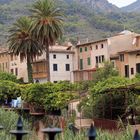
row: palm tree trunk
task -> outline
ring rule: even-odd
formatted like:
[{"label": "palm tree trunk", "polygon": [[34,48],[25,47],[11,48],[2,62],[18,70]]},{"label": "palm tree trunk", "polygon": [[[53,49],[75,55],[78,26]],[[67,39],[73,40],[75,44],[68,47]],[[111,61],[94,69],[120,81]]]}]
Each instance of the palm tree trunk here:
[{"label": "palm tree trunk", "polygon": [[49,46],[47,42],[46,47],[46,65],[47,79],[49,83],[50,81],[50,62],[49,59],[50,61],[49,56]]},{"label": "palm tree trunk", "polygon": [[30,62],[30,58],[27,54],[27,67],[28,77],[28,81],[29,83],[33,83],[32,69],[31,60]]}]

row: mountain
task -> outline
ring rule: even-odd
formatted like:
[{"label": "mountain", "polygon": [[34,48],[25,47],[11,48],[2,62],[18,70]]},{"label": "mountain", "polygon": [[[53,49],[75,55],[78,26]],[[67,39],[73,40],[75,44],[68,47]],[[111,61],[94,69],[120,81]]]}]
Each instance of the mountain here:
[{"label": "mountain", "polygon": [[137,1],[127,6],[122,8],[123,11],[126,12],[140,12],[140,0],[137,0]]},{"label": "mountain", "polygon": [[110,3],[106,0],[75,0],[78,2],[82,4],[85,4],[89,7],[93,9],[95,10],[93,11],[95,11],[98,12],[96,11],[103,12],[110,12],[119,10],[119,8],[114,5]]},{"label": "mountain", "polygon": [[[55,0],[55,2],[63,11],[66,18],[65,17],[64,26],[64,36],[62,40],[62,41],[67,40],[71,40],[74,44],[77,40],[77,38],[81,40],[81,42],[87,40],[95,40],[108,37],[121,31],[125,29],[134,31],[140,33],[140,14],[130,13],[124,13],[120,12],[121,10],[117,7],[111,4],[106,0]],[[36,0],[0,0],[0,43],[4,43],[7,39],[9,26],[10,27],[15,21],[15,20],[21,16],[26,16],[30,15],[29,9],[30,7]]]}]

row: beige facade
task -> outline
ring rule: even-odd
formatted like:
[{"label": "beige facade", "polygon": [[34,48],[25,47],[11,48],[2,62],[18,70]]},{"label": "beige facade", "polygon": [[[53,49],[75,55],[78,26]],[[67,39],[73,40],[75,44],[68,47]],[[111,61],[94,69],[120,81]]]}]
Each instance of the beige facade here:
[{"label": "beige facade", "polygon": [[[107,38],[108,39],[99,40],[94,42],[90,42],[83,44],[78,44],[76,47],[76,53],[78,60],[78,65],[77,69],[74,70],[74,81],[88,80],[92,80],[94,78],[93,75],[93,74],[97,67],[102,67],[104,61],[112,61],[114,65],[115,68],[119,70],[120,75],[132,78],[133,77],[134,77],[138,70],[138,65],[140,61],[138,48],[140,47],[140,39],[139,35],[133,32],[128,31],[124,31],[120,33],[115,35],[115,36]],[[133,51],[136,49],[137,47],[137,51]],[[137,69],[136,67],[137,64]]]},{"label": "beige facade", "polygon": [[24,82],[28,82],[27,67],[27,63],[25,58],[22,62],[20,59],[20,56],[16,56],[12,54],[9,54],[10,58],[9,65],[9,72],[10,72],[17,76],[18,79],[21,79],[19,78],[23,79]]},{"label": "beige facade", "polygon": [[5,72],[9,72],[9,61],[10,63],[9,59],[10,59],[7,48],[0,48],[0,71]]},{"label": "beige facade", "polygon": [[1,47],[0,50],[0,71],[4,72],[8,72],[13,74],[17,76],[18,79],[22,78],[25,81],[23,82],[28,82],[27,71],[26,61],[21,62],[20,59],[20,57],[18,56],[16,56],[8,52],[8,48],[4,47]]},{"label": "beige facade", "polygon": [[106,39],[102,39],[104,40],[100,40],[83,44],[80,44],[76,46],[76,51],[75,55],[77,55],[77,59],[78,63],[77,67],[75,67],[74,72],[74,80],[75,82],[85,80],[92,80],[93,78],[93,73],[95,72],[97,67],[101,67],[103,66],[103,62],[109,59],[108,46],[108,40]]}]

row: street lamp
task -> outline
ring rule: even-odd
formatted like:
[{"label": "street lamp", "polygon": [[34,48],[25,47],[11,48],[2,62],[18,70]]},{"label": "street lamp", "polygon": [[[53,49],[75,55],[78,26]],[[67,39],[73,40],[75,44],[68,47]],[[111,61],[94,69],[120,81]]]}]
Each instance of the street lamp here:
[{"label": "street lamp", "polygon": [[136,130],[134,136],[134,140],[140,140],[140,136],[138,130]]},{"label": "street lamp", "polygon": [[96,131],[94,125],[93,127],[93,123],[92,123],[88,132],[88,134],[89,140],[95,140],[96,136]]},{"label": "street lamp", "polygon": [[23,130],[23,123],[21,117],[22,116],[19,116],[17,124],[17,129],[15,130],[11,130],[10,133],[16,136],[16,140],[22,140],[22,137],[27,134],[28,134],[28,131]]}]

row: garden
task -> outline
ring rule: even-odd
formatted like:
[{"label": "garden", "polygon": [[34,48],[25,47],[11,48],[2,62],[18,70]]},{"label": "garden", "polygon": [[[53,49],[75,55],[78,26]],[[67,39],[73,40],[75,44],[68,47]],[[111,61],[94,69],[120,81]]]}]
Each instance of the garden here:
[{"label": "garden", "polygon": [[[38,131],[40,131],[40,123],[41,121],[44,127],[59,127],[63,129],[63,134],[58,135],[57,138],[59,140],[63,139],[68,140],[72,138],[76,140],[78,139],[82,140],[87,139],[88,135],[87,134],[88,131],[87,128],[78,128],[74,134],[72,130],[73,129],[69,129],[69,124],[72,123],[76,128],[75,121],[77,117],[73,109],[71,113],[68,106],[70,101],[77,100],[81,101],[77,107],[81,115],[81,119],[92,119],[96,128],[96,132],[97,140],[103,139],[112,140],[116,140],[120,139],[129,140],[133,139],[134,131],[140,123],[140,82],[140,76],[137,74],[135,78],[131,79],[120,77],[117,72],[113,70],[109,63],[104,69],[100,69],[95,73],[99,76],[92,81],[88,82],[72,83],[65,81],[61,81],[57,83],[51,83],[49,82],[41,84],[39,83],[22,84],[15,76],[10,74],[1,72],[0,75],[0,103],[1,107],[0,123],[5,127],[6,131],[2,131],[0,135],[8,139],[7,133],[10,129],[14,129],[18,114],[22,115],[25,125],[25,129],[30,130],[37,139]],[[12,100],[16,100],[20,97],[21,99],[20,106],[13,107],[11,103]],[[6,121],[12,119],[12,115],[14,116],[13,119],[14,122]],[[110,127],[109,124],[112,125],[115,121],[115,125]],[[7,125],[12,127],[7,129]],[[62,117],[65,120],[62,123]],[[26,138],[30,139],[31,135]],[[10,107],[10,111],[6,110]],[[11,113],[10,115],[7,113]]]}]

